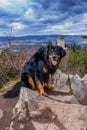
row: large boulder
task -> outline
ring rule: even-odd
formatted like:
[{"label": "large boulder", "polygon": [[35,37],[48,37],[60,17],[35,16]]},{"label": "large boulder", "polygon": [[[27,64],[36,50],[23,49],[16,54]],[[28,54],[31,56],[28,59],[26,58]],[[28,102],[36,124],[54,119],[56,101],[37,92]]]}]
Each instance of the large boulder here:
[{"label": "large boulder", "polygon": [[87,74],[82,78],[81,79],[79,75],[72,76],[74,77],[71,79],[71,86],[73,93],[78,100],[81,104],[87,105]]},{"label": "large boulder", "polygon": [[[77,103],[77,101],[81,104],[87,105],[87,74],[82,78],[80,78],[80,76],[76,74],[76,75],[67,74],[63,73],[58,69],[55,74],[52,78],[53,78],[53,82],[55,87],[55,90],[56,88],[58,92],[65,92],[65,93],[73,95],[74,96],[69,96],[67,99],[66,97],[66,101],[68,101],[68,98],[70,103]],[[72,102],[72,98],[69,98],[72,97],[73,97],[73,102]]]},{"label": "large boulder", "polygon": [[72,79],[73,75],[64,73],[60,70],[58,69],[54,75],[52,76],[52,80],[54,85],[57,90],[57,91],[64,92],[71,92],[72,91],[70,87],[71,82],[69,81]]},{"label": "large boulder", "polygon": [[86,130],[87,128],[87,107],[85,106],[74,104],[70,104],[63,102],[58,102],[60,101],[56,100],[56,96],[58,96],[57,94],[54,99],[51,96],[45,97],[38,94],[40,93],[34,92],[26,88],[22,88],[21,91],[19,99],[17,103],[13,109],[13,115],[12,120],[7,130],[17,130],[15,129],[22,130],[58,130]]}]

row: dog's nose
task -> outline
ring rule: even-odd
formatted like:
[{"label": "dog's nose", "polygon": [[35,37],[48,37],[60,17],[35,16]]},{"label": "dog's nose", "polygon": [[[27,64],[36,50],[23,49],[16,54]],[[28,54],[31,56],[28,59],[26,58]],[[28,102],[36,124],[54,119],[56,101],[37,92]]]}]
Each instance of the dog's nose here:
[{"label": "dog's nose", "polygon": [[53,56],[53,59],[56,60],[56,56]]}]

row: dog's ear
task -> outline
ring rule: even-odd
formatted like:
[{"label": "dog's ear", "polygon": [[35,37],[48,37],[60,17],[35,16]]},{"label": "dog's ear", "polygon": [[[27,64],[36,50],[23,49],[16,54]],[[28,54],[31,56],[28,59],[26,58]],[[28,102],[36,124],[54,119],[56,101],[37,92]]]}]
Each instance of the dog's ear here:
[{"label": "dog's ear", "polygon": [[61,55],[63,58],[66,54],[66,51],[61,47]]},{"label": "dog's ear", "polygon": [[44,58],[47,56],[47,47],[45,46],[43,46],[39,48],[38,53],[38,54]]}]

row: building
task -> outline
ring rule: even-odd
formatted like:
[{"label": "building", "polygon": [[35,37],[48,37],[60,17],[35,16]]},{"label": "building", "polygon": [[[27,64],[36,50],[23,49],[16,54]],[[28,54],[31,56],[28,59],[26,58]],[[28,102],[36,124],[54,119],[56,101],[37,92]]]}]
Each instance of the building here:
[{"label": "building", "polygon": [[63,37],[64,36],[59,36],[57,40],[56,45],[61,46],[64,48],[65,48],[65,41]]}]

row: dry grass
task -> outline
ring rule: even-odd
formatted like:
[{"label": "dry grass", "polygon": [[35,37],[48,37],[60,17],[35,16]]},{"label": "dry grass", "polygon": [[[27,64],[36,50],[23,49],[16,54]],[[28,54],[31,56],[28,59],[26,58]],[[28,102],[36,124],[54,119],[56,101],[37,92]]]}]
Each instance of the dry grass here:
[{"label": "dry grass", "polygon": [[6,91],[11,89],[14,85],[15,84],[20,80],[16,79],[15,80],[11,80],[4,85],[5,86],[1,88],[0,91],[0,95],[1,95],[6,92]]},{"label": "dry grass", "polygon": [[29,58],[33,53],[35,50],[35,48],[32,48],[32,49],[28,51],[28,50],[18,52],[14,52],[11,50],[6,49],[1,52],[0,55],[0,88],[1,88],[9,81],[15,78],[15,77],[19,77],[20,74],[22,70],[24,64]]}]

